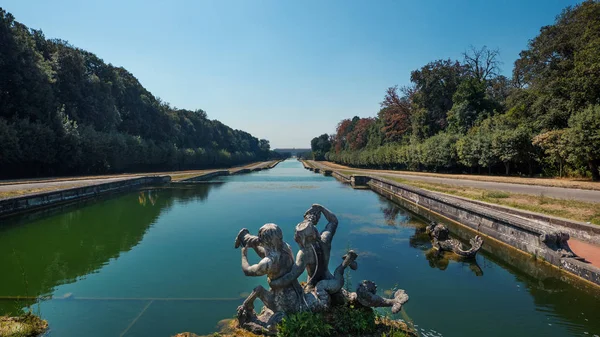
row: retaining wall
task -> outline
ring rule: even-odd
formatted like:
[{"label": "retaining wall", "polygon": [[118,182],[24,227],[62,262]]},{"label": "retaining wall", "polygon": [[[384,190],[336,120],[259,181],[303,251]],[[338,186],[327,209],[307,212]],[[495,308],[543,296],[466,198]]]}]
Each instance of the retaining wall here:
[{"label": "retaining wall", "polygon": [[391,181],[383,178],[370,176],[351,176],[353,184],[366,184],[373,190],[387,197],[396,196],[455,221],[476,231],[550,263],[596,284],[600,285],[600,269],[574,256],[568,246],[569,235],[551,225],[545,224],[464,200],[447,196]]},{"label": "retaining wall", "polygon": [[558,226],[563,227],[571,236],[586,242],[598,245],[600,245],[600,226],[588,224],[586,223],[572,220],[559,218],[542,214],[527,211],[504,206],[497,205],[481,201],[468,199],[460,197],[456,197],[454,198],[465,200],[472,203],[480,205],[497,210],[515,215],[535,221],[539,221]]},{"label": "retaining wall", "polygon": [[190,178],[182,180],[176,183],[185,183],[196,182],[205,181],[218,176],[229,175],[230,173],[229,171],[225,170],[219,170],[221,171],[216,171],[205,174]]},{"label": "retaining wall", "polygon": [[72,188],[19,197],[2,200],[0,200],[0,216],[4,216],[22,212],[56,205],[81,199],[98,196],[102,194],[118,192],[143,186],[152,185],[158,185],[170,182],[171,176],[154,176],[152,177],[142,177],[123,180],[112,182]]}]

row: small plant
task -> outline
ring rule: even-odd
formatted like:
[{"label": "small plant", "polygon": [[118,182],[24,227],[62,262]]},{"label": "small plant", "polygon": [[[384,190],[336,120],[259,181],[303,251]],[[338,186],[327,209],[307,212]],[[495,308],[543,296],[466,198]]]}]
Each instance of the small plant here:
[{"label": "small plant", "polygon": [[375,332],[376,328],[376,321],[375,323],[376,316],[375,311],[370,308],[362,308],[364,307],[357,308],[351,305],[349,306],[343,305],[335,308],[332,314],[332,325],[336,332],[343,335],[358,335]]},{"label": "small plant", "polygon": [[547,204],[548,202],[547,198],[545,196],[543,193],[541,193],[538,198],[538,203],[541,205]]},{"label": "small plant", "polygon": [[332,326],[326,322],[322,314],[310,312],[301,312],[292,314],[284,318],[278,327],[277,337],[301,337],[308,336],[323,337],[330,336],[333,330]]}]

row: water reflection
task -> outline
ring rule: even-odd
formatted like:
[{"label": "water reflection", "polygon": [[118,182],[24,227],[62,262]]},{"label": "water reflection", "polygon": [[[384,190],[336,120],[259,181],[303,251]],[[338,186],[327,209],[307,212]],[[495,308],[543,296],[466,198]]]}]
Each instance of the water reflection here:
[{"label": "water reflection", "polygon": [[[447,270],[451,263],[457,263],[466,264],[473,273],[473,277],[485,277],[484,269],[489,269],[494,274],[498,274],[493,270],[499,267],[509,272],[517,283],[517,291],[527,291],[531,296],[535,305],[532,309],[545,315],[548,321],[547,326],[552,329],[559,325],[573,335],[592,335],[600,333],[600,321],[596,318],[600,310],[600,293],[597,287],[564,273],[544,262],[530,257],[514,249],[509,248],[489,238],[484,238],[485,243],[479,253],[476,260],[466,261],[461,261],[457,255],[446,252],[441,253],[432,250],[431,240],[425,232],[425,225],[410,226],[414,228],[414,232],[409,239],[410,247],[422,251],[431,268],[442,270]],[[428,212],[412,204],[396,198],[394,203],[386,199],[381,199],[381,210],[384,217],[392,222],[398,214],[402,214],[394,204],[400,205],[402,209],[410,210],[412,216],[421,218],[423,223],[428,223],[432,221],[443,223],[449,228],[453,237],[465,242],[477,233],[471,230]],[[505,294],[511,297],[515,295]]]},{"label": "water reflection", "polygon": [[[87,274],[94,273],[112,259],[117,259],[123,252],[127,252],[140,243],[144,235],[156,220],[176,203],[183,203],[206,200],[211,190],[220,186],[220,184],[198,184],[181,188],[146,189],[136,193],[73,205],[63,208],[24,216],[4,221],[0,227],[0,265],[2,269],[0,280],[0,314],[18,312],[22,307],[35,302],[32,298],[49,296],[58,285],[74,282]],[[18,301],[16,297],[31,298],[25,301]]]},{"label": "water reflection", "polygon": [[451,252],[442,251],[432,248],[432,242],[430,236],[426,232],[426,225],[415,227],[415,232],[409,239],[410,246],[425,252],[425,256],[431,268],[436,268],[440,270],[446,270],[451,260],[452,261],[465,265],[477,276],[483,276],[483,270],[478,264],[476,259],[466,259],[458,255]]}]

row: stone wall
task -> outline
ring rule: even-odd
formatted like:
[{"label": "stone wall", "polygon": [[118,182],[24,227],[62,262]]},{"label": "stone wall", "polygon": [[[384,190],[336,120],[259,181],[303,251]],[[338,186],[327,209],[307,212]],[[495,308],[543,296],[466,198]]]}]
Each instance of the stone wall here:
[{"label": "stone wall", "polygon": [[186,183],[204,181],[208,180],[215,177],[220,176],[228,175],[231,173],[227,170],[219,170],[221,171],[216,171],[209,173],[190,178],[179,181],[179,183]]},{"label": "stone wall", "polygon": [[0,200],[0,216],[4,216],[22,212],[56,205],[77,200],[98,196],[102,194],[117,192],[149,185],[160,185],[171,181],[171,176],[155,176],[153,177],[146,177],[134,178],[112,182],[60,190],[13,198]]},{"label": "stone wall", "polygon": [[547,261],[553,265],[594,283],[600,285],[600,269],[580,260],[579,258],[570,256],[570,250],[568,246],[568,234],[563,233],[554,226],[529,219],[465,200],[461,198],[456,198],[402,184],[379,177],[355,175],[351,177],[353,185],[366,184],[373,190],[389,198],[399,197],[427,210],[432,211],[456,222],[468,227],[477,232],[502,242],[534,257]]}]

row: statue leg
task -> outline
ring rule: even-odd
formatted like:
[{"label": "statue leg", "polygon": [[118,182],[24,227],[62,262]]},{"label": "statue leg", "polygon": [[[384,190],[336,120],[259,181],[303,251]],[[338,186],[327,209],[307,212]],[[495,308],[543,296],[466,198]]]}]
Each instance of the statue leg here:
[{"label": "statue leg", "polygon": [[[268,321],[270,320],[274,312],[274,297],[272,293],[260,285],[255,288],[245,301],[237,309],[237,316],[239,325],[255,333],[260,334],[266,333],[271,328]],[[258,297],[264,304],[263,312],[267,315],[261,315],[259,318],[254,310],[254,302]]]},{"label": "statue leg", "polygon": [[352,269],[356,269],[356,262],[357,254],[351,250],[344,256],[344,261],[336,269],[333,276],[333,279],[325,279],[318,282],[316,286],[317,294],[321,292],[325,292],[329,294],[336,293],[340,291],[344,284],[344,273],[346,268],[350,266]]},{"label": "statue leg", "polygon": [[257,298],[260,299],[267,308],[274,309],[275,305],[274,297],[272,293],[264,288],[264,287],[260,285],[255,287],[253,291],[242,304],[243,307],[253,310],[254,308],[254,302]]}]

